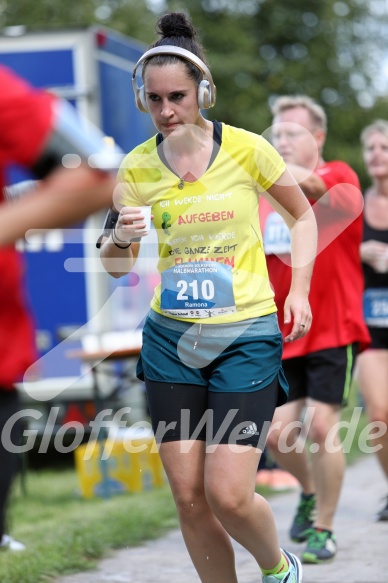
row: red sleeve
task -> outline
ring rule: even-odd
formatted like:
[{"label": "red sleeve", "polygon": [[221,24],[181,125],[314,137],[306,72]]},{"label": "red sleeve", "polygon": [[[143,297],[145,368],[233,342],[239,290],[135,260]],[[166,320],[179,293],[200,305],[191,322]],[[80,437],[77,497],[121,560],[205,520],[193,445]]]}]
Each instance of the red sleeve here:
[{"label": "red sleeve", "polygon": [[356,218],[363,211],[363,198],[358,177],[354,170],[347,164],[341,161],[332,161],[324,164],[314,171],[321,179],[324,183],[327,189],[330,203],[330,208],[343,212],[347,215],[351,215]]},{"label": "red sleeve", "polygon": [[33,166],[43,147],[52,126],[52,103],[55,97],[43,91],[34,88],[8,69],[0,65],[0,162],[2,166],[11,163],[16,163],[28,167]]},{"label": "red sleeve", "polygon": [[360,220],[363,210],[363,197],[360,188],[358,177],[354,171],[346,163],[339,161],[332,161],[324,164],[314,172],[321,177],[327,188],[327,193],[329,200],[329,205],[313,202],[312,205],[316,219],[318,228],[318,254],[320,253],[342,234],[355,221]]}]

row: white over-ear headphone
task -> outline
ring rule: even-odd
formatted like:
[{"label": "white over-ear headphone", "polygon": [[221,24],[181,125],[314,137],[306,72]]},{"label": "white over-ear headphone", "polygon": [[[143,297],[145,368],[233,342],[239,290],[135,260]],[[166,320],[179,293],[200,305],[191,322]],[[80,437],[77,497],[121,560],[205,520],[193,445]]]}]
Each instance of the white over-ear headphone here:
[{"label": "white over-ear headphone", "polygon": [[135,65],[132,77],[132,85],[135,97],[135,103],[138,109],[143,112],[148,112],[144,85],[138,86],[136,79],[136,72],[139,66],[146,60],[157,55],[174,55],[179,56],[196,66],[203,74],[203,78],[198,87],[198,104],[200,109],[209,109],[215,105],[216,97],[216,88],[213,81],[212,76],[208,68],[203,61],[190,51],[182,48],[171,45],[166,45],[151,49],[144,54]]}]

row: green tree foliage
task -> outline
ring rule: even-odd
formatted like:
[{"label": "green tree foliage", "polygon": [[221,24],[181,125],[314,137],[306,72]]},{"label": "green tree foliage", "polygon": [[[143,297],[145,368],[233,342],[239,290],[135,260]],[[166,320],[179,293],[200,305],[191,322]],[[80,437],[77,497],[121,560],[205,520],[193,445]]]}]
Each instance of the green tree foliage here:
[{"label": "green tree foliage", "polygon": [[39,0],[32,2],[28,0],[19,0],[16,2],[11,2],[3,0],[0,5],[0,10],[2,26],[11,26],[24,25],[30,30],[75,26],[78,26],[92,22],[93,16],[94,4],[92,0],[83,0],[82,2],[75,0],[67,0],[67,2],[62,2],[50,0]]},{"label": "green tree foliage", "polygon": [[22,25],[26,26],[28,30],[45,30],[49,29],[79,27],[94,25],[105,25],[122,33],[147,42],[154,35],[156,15],[143,0],[33,0],[18,0],[14,2],[7,0],[0,0],[0,22],[2,27]]},{"label": "green tree foliage", "polygon": [[319,101],[328,112],[329,132],[325,153],[327,158],[341,158],[351,163],[361,175],[362,181],[366,180],[360,153],[359,135],[362,128],[378,116],[386,116],[387,98],[376,95],[388,23],[387,0],[291,0],[275,2],[271,0],[192,0],[185,2],[178,0],[148,0],[34,0],[20,0],[12,3],[8,0],[0,0],[0,20],[3,26],[23,24],[34,29],[102,24],[149,44],[155,39],[155,24],[159,13],[174,10],[187,11],[200,32],[217,87],[218,94],[217,105],[208,114],[228,123],[257,132],[263,132],[271,123],[269,105],[275,96],[285,94],[307,94]]}]

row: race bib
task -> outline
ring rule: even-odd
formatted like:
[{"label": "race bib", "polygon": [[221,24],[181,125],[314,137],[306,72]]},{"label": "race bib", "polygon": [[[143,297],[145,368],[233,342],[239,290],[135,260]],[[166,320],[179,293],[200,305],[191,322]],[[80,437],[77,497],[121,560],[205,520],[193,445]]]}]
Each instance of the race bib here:
[{"label": "race bib", "polygon": [[375,288],[366,290],[363,297],[364,303],[364,317],[365,321],[369,326],[380,327],[388,327],[388,288]]},{"label": "race bib", "polygon": [[281,216],[277,213],[273,212],[268,215],[265,225],[263,239],[265,254],[268,255],[275,254],[273,255],[287,254],[291,254],[291,246],[289,229]]},{"label": "race bib", "polygon": [[161,309],[167,314],[183,318],[205,318],[232,313],[236,311],[232,280],[232,270],[231,266],[209,261],[203,262],[189,262],[177,265],[164,271],[161,276]]}]

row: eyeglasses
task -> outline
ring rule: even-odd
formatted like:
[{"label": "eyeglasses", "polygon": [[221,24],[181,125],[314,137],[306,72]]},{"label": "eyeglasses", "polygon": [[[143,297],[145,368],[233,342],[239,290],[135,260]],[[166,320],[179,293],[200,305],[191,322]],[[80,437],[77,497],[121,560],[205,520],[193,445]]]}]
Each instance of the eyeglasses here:
[{"label": "eyeglasses", "polygon": [[272,141],[277,142],[283,139],[285,139],[289,141],[293,141],[306,136],[311,133],[307,130],[303,130],[305,131],[290,131],[272,132],[271,137]]}]

